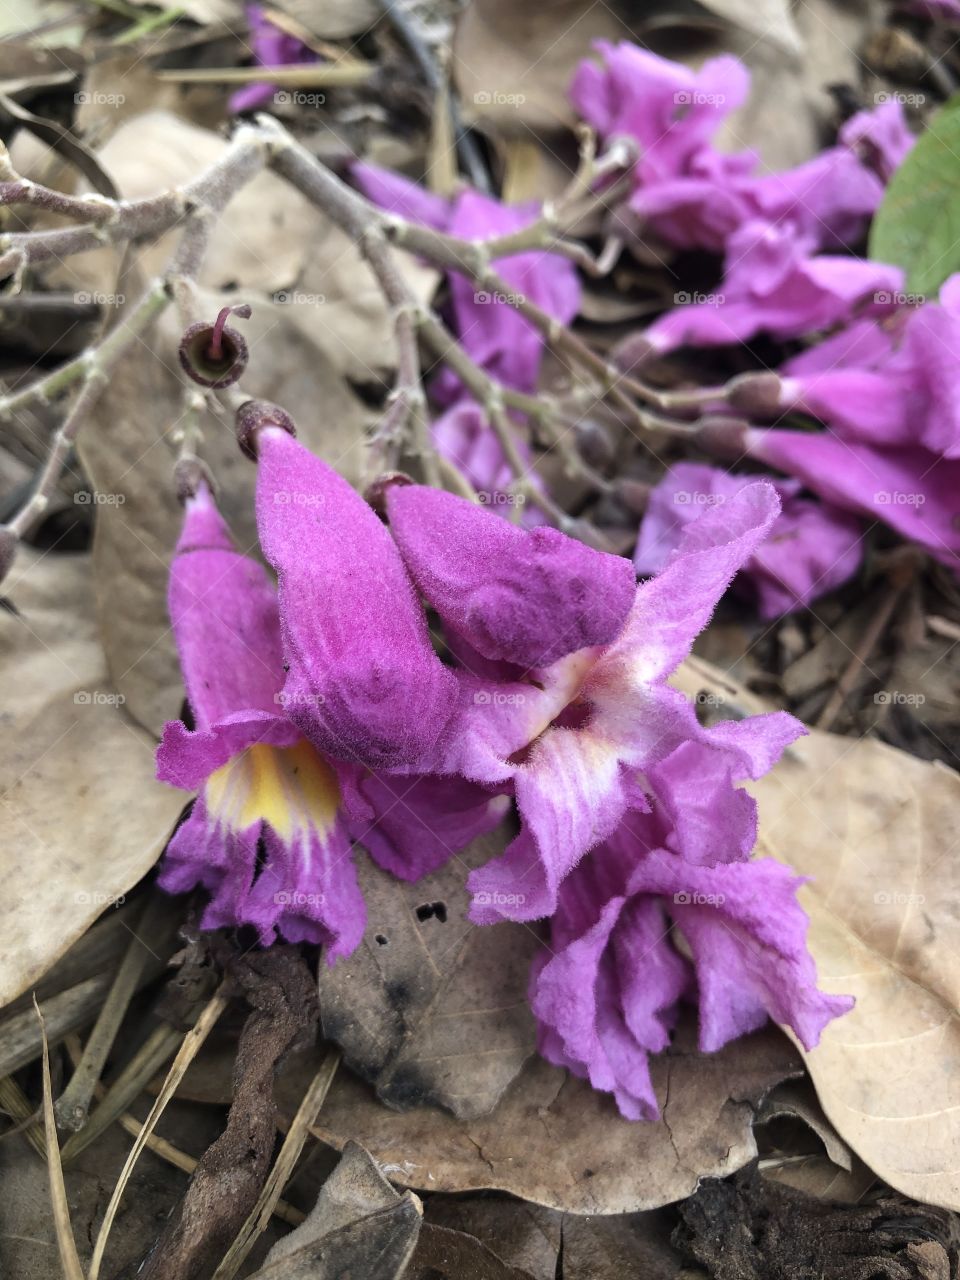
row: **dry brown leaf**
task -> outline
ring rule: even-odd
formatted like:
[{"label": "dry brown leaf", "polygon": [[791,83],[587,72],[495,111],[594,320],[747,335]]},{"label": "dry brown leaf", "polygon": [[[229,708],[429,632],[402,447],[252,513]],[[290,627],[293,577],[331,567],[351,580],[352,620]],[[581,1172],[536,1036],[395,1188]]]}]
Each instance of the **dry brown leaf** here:
[{"label": "dry brown leaf", "polygon": [[337,40],[362,33],[375,25],[382,15],[382,8],[377,0],[280,0],[270,5],[301,23],[315,36],[328,40]]},{"label": "dry brown leaf", "polygon": [[704,7],[720,18],[762,40],[768,41],[795,55],[802,51],[803,43],[794,19],[790,0],[700,0]]},{"label": "dry brown leaf", "polygon": [[470,1235],[486,1244],[505,1262],[530,1274],[536,1280],[555,1280],[561,1244],[561,1231],[566,1218],[561,1212],[505,1196],[486,1193],[478,1196],[431,1195],[425,1205],[425,1223],[430,1226],[443,1227]]},{"label": "dry brown leaf", "polygon": [[339,1148],[352,1137],[363,1143],[393,1182],[433,1191],[503,1190],[539,1204],[576,1213],[626,1213],[658,1206],[688,1196],[702,1177],[722,1177],[743,1166],[757,1153],[751,1127],[756,1103],[775,1084],[798,1073],[799,1058],[782,1034],[771,1028],[732,1043],[716,1054],[700,1054],[695,1047],[695,1029],[688,1020],[680,1026],[673,1049],[651,1062],[653,1083],[664,1110],[657,1124],[632,1123],[621,1118],[611,1098],[540,1059],[531,1058],[492,1114],[465,1122],[435,1108],[421,1107],[401,1114],[383,1106],[368,1087],[343,1071],[334,1083],[314,1131],[324,1141]]},{"label": "dry brown leaf", "polygon": [[343,1158],[321,1188],[316,1204],[304,1222],[275,1245],[253,1280],[340,1280],[351,1275],[369,1280],[394,1280],[405,1273],[420,1231],[423,1211],[419,1199],[409,1191],[399,1195],[385,1179],[368,1153],[356,1142],[345,1143]]},{"label": "dry brown leaf", "polygon": [[[825,1112],[842,1137],[877,1174],[906,1195],[947,1208],[960,1209],[960,861],[956,823],[960,776],[941,765],[927,763],[872,739],[854,740],[811,730],[766,778],[751,786],[760,804],[760,847],[811,878],[800,898],[811,919],[809,942],[824,991],[855,995],[855,1010],[827,1026],[819,1046],[805,1057]],[[721,673],[693,659],[682,672],[682,682],[696,690],[729,684]]]},{"label": "dry brown leaf", "polygon": [[379,869],[369,858],[359,860],[358,872],[369,918],[362,945],[352,956],[320,971],[320,993],[324,1034],[342,1045],[347,1063],[374,1084],[380,1097],[392,1106],[405,1107],[422,1103],[444,1106],[465,1120],[489,1113],[535,1048],[534,1026],[527,999],[529,965],[539,943],[536,933],[524,926],[506,923],[480,928],[465,919],[469,898],[465,883],[467,870],[502,851],[505,841],[495,834],[478,840],[434,874],[414,884],[405,883]]},{"label": "dry brown leaf", "polygon": [[0,647],[14,699],[1,746],[7,785],[3,799],[0,844],[0,931],[4,947],[0,971],[0,1004],[6,1004],[36,981],[100,914],[125,894],[154,864],[183,803],[180,794],[154,780],[153,742],[127,718],[108,679],[99,647],[93,639],[88,556],[37,555],[24,547],[4,585],[17,612],[0,611]]},{"label": "dry brown leaf", "polygon": [[505,1262],[494,1250],[471,1235],[442,1227],[425,1224],[420,1233],[416,1250],[404,1275],[404,1280],[495,1280],[534,1280],[530,1274]]}]

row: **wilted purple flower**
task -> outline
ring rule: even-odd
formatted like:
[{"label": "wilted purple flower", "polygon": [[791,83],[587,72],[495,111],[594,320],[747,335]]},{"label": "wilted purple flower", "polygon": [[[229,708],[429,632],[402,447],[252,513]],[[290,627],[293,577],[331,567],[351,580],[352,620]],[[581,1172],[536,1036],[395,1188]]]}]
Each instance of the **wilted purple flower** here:
[{"label": "wilted purple flower", "polygon": [[724,277],[716,292],[675,307],[622,347],[628,363],[631,349],[664,354],[686,345],[714,346],[744,342],[762,332],[778,338],[792,338],[848,321],[859,310],[878,312],[892,309],[903,286],[903,273],[900,268],[853,257],[824,255],[809,256],[810,245],[788,227],[757,221],[746,224],[729,238]]},{"label": "wilted purple flower", "polygon": [[[635,588],[629,562],[582,546],[551,529],[521,530],[454,496],[417,486],[393,486],[386,497],[392,532],[419,591],[448,628],[495,670],[459,670],[459,708],[439,742],[431,770],[488,785],[513,787],[523,826],[504,855],[471,874],[472,918],[483,924],[502,918],[529,920],[552,914],[560,884],[587,851],[612,835],[629,811],[648,807],[641,780],[683,745],[702,750],[699,769],[715,815],[736,808],[740,822],[753,803],[732,785],[733,779],[761,776],[802,728],[783,712],[704,729],[688,699],[664,684],[706,622],[731,579],[769,531],[780,509],[773,486],[761,481],[746,488],[687,528],[678,550],[659,576]],[[662,784],[668,797],[674,784],[668,777]]]},{"label": "wilted purple flower", "polygon": [[[510,490],[515,477],[498,439],[490,426],[483,408],[469,394],[464,394],[433,423],[433,438],[439,452],[455,464],[486,504],[506,511],[518,499]],[[545,518],[534,503],[528,503],[523,510],[522,523],[526,526],[543,523]],[[517,449],[524,461],[531,465],[529,452],[524,441],[518,437]],[[536,471],[530,470],[530,482],[539,488],[543,485]]]},{"label": "wilted purple flower", "polygon": [[[249,27],[250,41],[255,63],[266,68],[318,61],[318,55],[300,40],[277,27],[265,15],[264,9],[258,5],[249,5],[246,10]],[[270,102],[277,88],[273,83],[257,81],[244,86],[231,95],[229,103],[230,111],[237,114],[251,111]]]},{"label": "wilted purple flower", "polygon": [[284,697],[289,716],[316,747],[342,760],[372,768],[413,767],[431,751],[452,714],[457,698],[457,682],[432,649],[424,614],[390,534],[371,509],[343,478],[277,426],[258,432],[257,522],[263,552],[277,574],[286,674]]},{"label": "wilted purple flower", "polygon": [[[349,853],[337,768],[315,751],[285,715],[282,702],[283,662],[276,594],[262,566],[237,552],[207,490],[203,488],[187,502],[184,526],[170,573],[169,608],[195,727],[190,731],[179,721],[167,723],[157,755],[158,776],[164,781],[200,793],[187,820],[179,827],[168,847],[158,882],[170,892],[183,892],[201,884],[211,895],[202,922],[207,929],[244,923],[256,926],[266,944],[279,932],[288,941],[326,942],[330,959],[353,951],[363,934],[364,906]],[[264,853],[262,867],[257,860],[261,843]]]},{"label": "wilted purple flower", "polygon": [[927,302],[898,314],[895,323],[884,327],[862,325],[808,351],[783,366],[779,408],[809,411],[834,429],[844,440],[860,440],[878,446],[919,446],[949,458],[960,457],[960,369],[955,355],[960,344],[960,274],[951,277],[941,288],[939,302]]},{"label": "wilted purple flower", "polygon": [[[557,908],[551,922],[550,945],[534,965],[530,999],[539,1024],[539,1051],[550,1061],[589,1079],[594,1088],[612,1092],[625,1118],[656,1120],[659,1106],[649,1076],[648,1055],[666,1049],[683,998],[698,995],[700,1049],[708,1053],[762,1025],[769,1017],[792,1028],[806,1048],[814,1048],[826,1023],[850,1009],[853,1000],[817,991],[815,966],[806,948],[807,917],[795,899],[800,879],[774,860],[742,861],[735,848],[723,849],[722,830],[713,829],[714,861],[690,862],[676,846],[672,817],[654,797],[650,814],[635,814],[575,868],[560,887]],[[685,778],[685,801],[695,808],[703,805],[702,785],[693,761],[685,761],[678,771]],[[675,948],[669,925],[679,928],[690,949],[690,961]]]},{"label": "wilted purple flower", "polygon": [[[775,482],[783,507],[768,536],[747,560],[734,582],[735,590],[754,598],[762,618],[774,618],[805,605],[846,582],[857,570],[863,557],[861,521],[847,512],[798,495],[802,486],[796,481]],[[673,465],[652,491],[641,525],[633,562],[639,575],[648,576],[660,571],[681,542],[684,529],[708,507],[723,504],[756,479],[702,464],[682,462]]]},{"label": "wilted purple flower", "polygon": [[605,139],[625,134],[639,142],[640,156],[634,168],[635,187],[627,204],[642,233],[648,228],[665,242],[678,248],[702,248],[721,253],[745,223],[759,219],[790,227],[815,248],[848,244],[861,236],[882,195],[883,187],[875,173],[862,163],[847,139],[794,169],[771,175],[756,175],[758,156],[752,152],[722,154],[711,145],[713,136],[726,117],[746,100],[750,78],[744,65],[730,55],[706,61],[698,72],[625,42],[615,45],[601,41],[595,46],[604,58],[602,67],[591,60],[581,63],[572,82],[571,99],[580,113]]}]

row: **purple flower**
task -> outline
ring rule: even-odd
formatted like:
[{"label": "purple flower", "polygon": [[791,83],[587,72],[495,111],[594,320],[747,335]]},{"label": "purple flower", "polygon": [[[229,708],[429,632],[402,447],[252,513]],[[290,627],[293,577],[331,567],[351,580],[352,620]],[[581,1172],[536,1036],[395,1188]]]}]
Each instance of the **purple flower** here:
[{"label": "purple flower", "polygon": [[[807,917],[796,901],[797,879],[788,868],[768,858],[748,863],[735,856],[708,864],[691,862],[673,847],[672,817],[654,798],[650,814],[635,814],[573,870],[560,888],[557,908],[551,922],[550,946],[534,964],[530,999],[539,1023],[539,1050],[548,1060],[589,1079],[594,1088],[612,1092],[625,1118],[656,1120],[659,1106],[649,1076],[648,1055],[666,1049],[682,998],[698,995],[700,1049],[708,1053],[762,1025],[768,1017],[792,1028],[806,1048],[814,1048],[825,1025],[852,1007],[849,997],[824,995],[817,990],[815,966],[806,948]],[[697,807],[702,785],[692,761],[678,769],[685,779],[687,803]],[[692,956],[689,961],[673,946],[670,924],[681,932]]]},{"label": "purple flower", "polygon": [[956,496],[960,475],[960,384],[955,355],[960,336],[960,274],[945,282],[938,301],[899,311],[882,325],[865,318],[783,365],[776,411],[804,411],[820,419],[830,430],[816,433],[768,429],[751,430],[735,447],[795,477],[831,504],[884,521],[906,538],[927,548],[937,559],[955,567],[960,545]]},{"label": "purple flower", "polygon": [[258,433],[257,522],[264,555],[277,573],[286,677],[283,696],[289,717],[318,749],[346,762],[376,769],[401,766],[416,771],[417,761],[428,756],[453,712],[457,694],[456,680],[431,647],[425,616],[390,534],[367,504],[342,477],[279,428],[270,427]]},{"label": "purple flower", "polygon": [[[514,789],[522,830],[502,856],[471,874],[472,918],[483,924],[502,918],[529,920],[552,914],[560,885],[586,852],[614,834],[627,812],[648,807],[640,778],[653,772],[680,746],[700,751],[700,774],[712,780],[712,813],[735,811],[745,845],[752,845],[752,802],[731,780],[761,776],[802,728],[782,712],[705,729],[689,701],[665,683],[711,615],[718,598],[773,525],[780,503],[772,486],[762,481],[747,487],[688,527],[676,553],[659,575],[635,588],[628,561],[586,548],[549,529],[523,531],[454,496],[416,486],[393,486],[386,496],[392,531],[418,590],[451,632],[460,638],[459,706],[438,745],[431,772],[463,776],[480,784]],[[668,798],[674,783],[667,776],[661,782]]]},{"label": "purple flower", "polygon": [[[884,155],[894,152],[900,143],[892,141],[893,112],[885,110],[884,122],[872,126],[867,118],[836,146],[792,170],[772,175],[756,175],[758,156],[751,151],[728,155],[715,150],[711,140],[722,122],[747,99],[750,78],[744,65],[730,55],[706,61],[698,72],[627,43],[597,42],[604,66],[588,61],[581,63],[571,85],[571,99],[582,116],[606,139],[625,134],[639,142],[640,156],[634,170],[635,187],[627,204],[641,236],[650,230],[666,243],[682,249],[701,248],[721,253],[744,224],[757,219],[789,227],[815,247],[836,247],[860,238],[882,195],[883,185],[871,168],[861,163],[856,149],[864,136],[886,128]],[[632,218],[620,216],[621,224],[630,225]]]},{"label": "purple flower", "polygon": [[[264,9],[258,5],[249,5],[246,10],[249,25],[250,41],[255,64],[263,66],[267,68],[318,61],[317,54],[300,40],[277,27],[266,17]],[[251,111],[270,102],[277,88],[273,83],[259,81],[248,84],[231,95],[229,102],[230,112],[237,114]]]},{"label": "purple flower", "polygon": [[168,846],[158,882],[170,892],[183,892],[201,884],[211,895],[201,923],[208,929],[243,923],[256,926],[265,944],[279,933],[290,941],[326,942],[330,959],[352,952],[363,934],[364,906],[351,859],[341,803],[341,781],[335,766],[316,752],[285,716],[282,702],[283,662],[276,594],[262,566],[238,554],[206,488],[187,502],[183,529],[170,573],[169,608],[195,727],[190,731],[179,721],[167,723],[157,755],[158,777],[167,783],[199,792],[193,809]]},{"label": "purple flower", "polygon": [[839,135],[841,144],[854,152],[877,174],[884,183],[888,182],[917,140],[909,129],[901,102],[892,96],[872,110],[858,112],[843,125]]},{"label": "purple flower", "polygon": [[960,371],[955,354],[960,342],[960,274],[951,277],[941,288],[939,302],[927,302],[896,316],[897,327],[860,326],[812,349],[784,365],[779,407],[807,411],[834,428],[844,440],[859,440],[879,446],[920,446],[946,458],[960,458]]},{"label": "purple flower", "polygon": [[[514,475],[498,439],[492,430],[482,407],[470,395],[464,394],[433,423],[433,438],[439,452],[454,463],[484,501],[495,509],[508,510],[516,498],[511,492]],[[527,526],[544,523],[544,517],[532,502],[524,507],[522,523]],[[518,452],[527,464],[531,464],[529,452],[523,439],[517,439]],[[536,472],[530,470],[530,481],[539,488],[543,485]]]},{"label": "purple flower", "polygon": [[[735,589],[754,598],[762,618],[774,618],[802,606],[845,583],[858,569],[863,556],[861,521],[847,512],[797,495],[802,487],[797,481],[774,482],[783,505],[768,538],[754,551],[735,580]],[[702,464],[683,462],[675,464],[652,490],[633,558],[636,571],[644,576],[659,572],[679,545],[686,527],[708,507],[723,504],[755,480]]]},{"label": "purple flower", "polygon": [[[365,911],[351,856],[351,839],[360,840],[379,863],[403,879],[416,879],[443,864],[454,852],[501,820],[508,800],[460,779],[390,776],[316,750],[292,721],[301,718],[312,728],[307,708],[321,709],[324,697],[286,679],[277,593],[262,566],[238,553],[206,488],[188,502],[183,530],[170,571],[169,607],[195,728],[176,721],[167,723],[157,755],[158,776],[165,782],[199,793],[191,813],[168,845],[159,881],[171,893],[203,886],[211,896],[201,922],[206,929],[246,924],[256,926],[265,945],[276,937],[326,944],[329,962],[354,950],[363,935]],[[402,719],[415,691],[396,694],[396,720]],[[351,614],[339,619],[345,641],[350,645]],[[343,606],[334,593],[327,593],[327,610]],[[350,577],[349,560],[341,573]]]},{"label": "purple flower", "polygon": [[[450,285],[455,326],[465,350],[495,378],[513,389],[528,392],[536,390],[543,347],[542,335],[508,303],[459,274],[451,272]],[[541,207],[534,202],[513,207],[470,189],[449,200],[433,195],[409,180],[367,164],[354,165],[353,176],[365,194],[385,210],[467,240],[485,239],[521,230],[537,218]],[[574,265],[567,259],[540,251],[526,251],[497,261],[494,266],[513,292],[542,307],[564,325],[570,322],[579,310],[581,289]]]},{"label": "purple flower", "polygon": [[846,440],[833,430],[815,433],[774,429],[750,429],[743,442],[744,450],[752,457],[801,480],[806,487],[834,505],[885,522],[908,540],[927,548],[934,557],[956,570],[960,553],[960,530],[957,519],[960,484],[960,458],[945,458],[919,446],[876,447],[859,440]]},{"label": "purple flower", "polygon": [[901,268],[845,256],[808,256],[810,246],[790,228],[751,221],[730,237],[724,278],[716,293],[680,305],[659,318],[642,334],[624,343],[623,351],[628,362],[631,349],[664,354],[686,345],[714,346],[744,342],[762,332],[787,339],[849,321],[855,310],[889,311],[904,282]]}]

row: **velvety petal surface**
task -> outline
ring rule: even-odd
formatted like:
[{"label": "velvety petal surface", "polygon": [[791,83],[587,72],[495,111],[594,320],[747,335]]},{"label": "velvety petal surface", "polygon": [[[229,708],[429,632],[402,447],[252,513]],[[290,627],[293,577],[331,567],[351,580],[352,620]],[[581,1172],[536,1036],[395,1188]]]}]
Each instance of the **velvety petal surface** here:
[{"label": "velvety petal surface", "polygon": [[425,618],[391,536],[370,508],[340,476],[280,429],[260,431],[257,494],[258,527],[265,555],[277,572],[285,656],[289,671],[283,692],[285,712],[315,745],[334,756],[371,767],[410,766],[430,752],[451,715],[457,695],[456,681],[431,648]]},{"label": "velvety petal surface", "polygon": [[419,485],[394,485],[388,490],[387,501],[391,528],[410,574],[424,598],[485,657],[508,661],[526,670],[541,668],[578,649],[610,643],[619,632],[635,595],[635,581],[631,566],[624,558],[594,550],[549,527],[523,530],[458,496]]}]

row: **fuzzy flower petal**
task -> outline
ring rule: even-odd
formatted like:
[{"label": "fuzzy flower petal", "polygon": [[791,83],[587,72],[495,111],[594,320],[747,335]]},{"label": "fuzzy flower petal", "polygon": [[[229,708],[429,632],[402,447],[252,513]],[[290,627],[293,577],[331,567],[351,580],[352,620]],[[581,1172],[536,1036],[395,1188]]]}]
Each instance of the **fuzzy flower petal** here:
[{"label": "fuzzy flower petal", "polygon": [[646,330],[645,339],[656,352],[664,354],[685,345],[722,345],[743,342],[762,332],[781,338],[795,337],[846,321],[857,307],[889,305],[904,285],[902,269],[856,258],[824,255],[809,257],[809,245],[793,229],[756,221],[747,224],[729,238],[726,275],[715,296],[670,310]]},{"label": "fuzzy flower petal", "polygon": [[668,912],[681,929],[693,953],[699,990],[700,1046],[705,1051],[715,1051],[729,1041],[762,1025],[768,1016],[794,1030],[807,1050],[815,1047],[825,1024],[853,1007],[850,997],[825,995],[817,990],[815,965],[806,948],[808,919],[796,900],[796,890],[803,880],[772,859],[695,868],[673,855],[656,852],[644,859],[631,877],[630,888],[633,893],[652,893],[664,896]]},{"label": "fuzzy flower petal", "polygon": [[271,428],[260,432],[257,496],[258,526],[265,555],[277,572],[285,655],[289,670],[282,697],[287,715],[318,748],[338,758],[373,768],[414,765],[433,748],[453,709],[457,694],[455,677],[441,663],[431,647],[425,618],[391,536],[370,508],[342,478],[283,431]]},{"label": "fuzzy flower petal", "polygon": [[282,654],[276,593],[262,566],[236,552],[225,524],[205,486],[186,505],[183,527],[171,568],[168,591],[169,610],[191,708],[198,728],[205,729],[240,708],[280,715],[277,699],[282,677]]},{"label": "fuzzy flower petal", "polygon": [[511,662],[527,671],[543,667],[576,650],[610,642],[619,633],[636,593],[632,566],[623,558],[590,548],[549,527],[523,530],[458,496],[419,485],[393,485],[387,495],[391,529],[418,590],[445,621],[467,637],[474,648],[486,658]]},{"label": "fuzzy flower petal", "polygon": [[946,459],[917,446],[883,449],[841,440],[829,432],[815,433],[753,429],[747,434],[746,447],[751,456],[801,479],[807,487],[835,505],[884,521],[904,537],[928,548],[936,558],[953,567],[960,552],[960,530],[957,519],[960,484],[960,459]]},{"label": "fuzzy flower petal", "polygon": [[359,785],[360,796],[370,805],[372,821],[353,824],[354,835],[381,867],[404,880],[412,881],[438,870],[457,852],[476,838],[494,829],[503,819],[510,805],[507,797],[490,793],[462,778],[425,776],[409,777],[372,774],[363,779]]},{"label": "fuzzy flower petal", "polygon": [[[755,597],[762,618],[778,617],[838,587],[856,572],[862,560],[862,532],[859,519],[846,512],[798,496],[799,482],[783,481],[774,484],[784,505],[767,538],[751,555],[734,584],[737,591]],[[635,567],[642,576],[658,572],[679,543],[683,530],[707,507],[721,505],[754,480],[703,464],[682,462],[675,464],[652,490],[641,527],[634,558]]]}]

